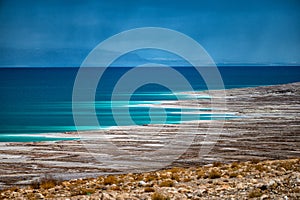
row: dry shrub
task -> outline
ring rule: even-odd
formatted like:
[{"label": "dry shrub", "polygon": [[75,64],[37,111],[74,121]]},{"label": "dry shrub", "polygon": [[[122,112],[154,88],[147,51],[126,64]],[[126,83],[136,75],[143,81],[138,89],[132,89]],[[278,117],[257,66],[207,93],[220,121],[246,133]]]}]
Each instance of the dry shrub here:
[{"label": "dry shrub", "polygon": [[183,182],[190,182],[192,179],[193,178],[187,177],[183,179]]},{"label": "dry shrub", "polygon": [[175,185],[173,181],[171,180],[164,180],[166,181],[162,181],[159,186],[162,187],[173,187]]},{"label": "dry shrub", "polygon": [[109,189],[116,191],[121,191],[121,188],[118,186],[113,186]]},{"label": "dry shrub", "polygon": [[257,158],[253,158],[252,160],[251,158],[251,163],[254,164],[256,164],[260,162],[261,161]]},{"label": "dry shrub", "polygon": [[208,178],[213,179],[220,178],[221,176],[221,172],[219,170],[213,169],[209,172]]},{"label": "dry shrub", "polygon": [[265,170],[265,167],[261,164],[257,164],[256,166],[255,164],[255,169],[261,172]]},{"label": "dry shrub", "polygon": [[144,175],[142,174],[135,174],[134,176],[134,180],[139,181],[143,180],[144,179]]},{"label": "dry shrub", "polygon": [[149,174],[145,177],[145,181],[147,182],[151,182],[152,181],[157,180],[158,177],[157,176],[155,173],[151,173]]},{"label": "dry shrub", "polygon": [[182,172],[183,169],[178,167],[174,167],[174,168],[169,169],[166,171],[173,173],[178,173]]},{"label": "dry shrub", "polygon": [[54,187],[60,183],[61,183],[61,180],[56,179],[51,175],[46,174],[45,176],[38,181],[33,181],[30,185],[31,188],[36,189],[41,189],[39,188],[45,189],[49,189]]},{"label": "dry shrub", "polygon": [[197,170],[196,172],[197,176],[197,179],[204,178],[205,176],[205,170],[204,172],[201,168],[201,170]]},{"label": "dry shrub", "polygon": [[253,166],[246,166],[246,168],[242,171],[249,173],[249,172],[253,172],[254,169]]},{"label": "dry shrub", "polygon": [[222,166],[222,163],[218,161],[217,162],[213,162],[213,167],[218,167]]},{"label": "dry shrub", "polygon": [[295,165],[291,162],[287,161],[283,161],[278,165],[281,167],[285,169],[286,170],[292,170],[293,169],[293,165]]},{"label": "dry shrub", "polygon": [[230,173],[229,172],[229,177],[232,178],[234,178],[238,176],[238,173],[234,172]]},{"label": "dry shrub", "polygon": [[159,193],[156,192],[152,194],[151,199],[152,200],[170,200],[170,198],[163,195]]},{"label": "dry shrub", "polygon": [[52,188],[56,186],[56,182],[51,180],[47,180],[49,181],[45,181],[40,184],[40,188],[47,189],[48,189]]},{"label": "dry shrub", "polygon": [[11,186],[13,187],[0,189],[0,194],[8,191],[13,192],[18,192],[19,188],[20,187],[15,186]]},{"label": "dry shrub", "polygon": [[171,178],[172,180],[176,180],[178,183],[180,180],[180,176],[177,174],[172,174]]},{"label": "dry shrub", "polygon": [[233,168],[239,168],[239,163],[238,162],[234,162],[231,164],[231,168],[235,169]]},{"label": "dry shrub", "polygon": [[166,179],[170,178],[170,174],[166,173],[160,173],[160,179]]},{"label": "dry shrub", "polygon": [[144,192],[148,193],[149,192],[155,192],[155,189],[151,187],[146,187],[144,190]]},{"label": "dry shrub", "polygon": [[33,181],[32,181],[30,185],[31,188],[34,189],[39,189],[40,187],[40,182],[37,180]]},{"label": "dry shrub", "polygon": [[249,198],[256,198],[262,196],[261,190],[259,189],[255,189],[251,191],[248,195]]},{"label": "dry shrub", "polygon": [[105,177],[103,181],[104,186],[105,185],[108,185],[117,184],[118,182],[117,178],[114,176],[110,175],[110,176]]}]

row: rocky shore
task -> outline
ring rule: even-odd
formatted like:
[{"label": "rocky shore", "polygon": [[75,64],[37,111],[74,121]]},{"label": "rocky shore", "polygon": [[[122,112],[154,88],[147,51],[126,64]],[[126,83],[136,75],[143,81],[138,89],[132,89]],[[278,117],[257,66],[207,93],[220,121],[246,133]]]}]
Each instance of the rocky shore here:
[{"label": "rocky shore", "polygon": [[[102,145],[98,140],[87,139],[94,134],[110,138],[117,147],[129,150],[137,155],[143,151],[153,151],[166,144],[161,142],[163,137],[167,140],[174,133],[181,129],[190,130],[194,137],[192,143],[182,155],[166,166],[166,168],[177,167],[188,167],[202,166],[216,162],[228,163],[239,162],[244,162],[252,160],[275,160],[295,158],[300,157],[300,83],[294,83],[281,85],[226,90],[226,108],[219,109],[218,112],[227,113],[233,113],[237,117],[225,120],[221,130],[215,138],[210,136],[214,129],[208,127],[209,122],[204,120],[200,122],[187,122],[183,124],[138,126],[134,127],[119,127],[115,129],[84,132],[80,134],[93,150]],[[56,179],[68,180],[76,178],[96,177],[102,175],[119,174],[125,172],[119,169],[117,165],[111,165],[95,158],[93,154],[80,140],[73,141],[42,142],[26,143],[0,143],[0,188],[29,185],[49,175]],[[206,108],[210,106],[210,100],[219,96],[218,91],[213,91],[209,94],[212,98],[187,100],[183,102],[166,102],[159,106],[174,106],[183,105],[189,107],[200,107]],[[120,155],[115,151],[101,152],[104,157],[120,159]],[[128,164],[135,158],[122,156],[121,161]],[[207,91],[196,93],[200,96],[208,96]],[[160,156],[161,162],[168,158],[168,154]],[[214,184],[214,178],[212,183],[207,182],[211,179],[203,179],[206,184]],[[159,134],[155,134],[157,129],[165,130]],[[67,133],[66,137],[74,135],[78,133]],[[129,130],[133,134],[125,135]],[[152,132],[151,138],[146,137]],[[168,187],[163,190],[168,190],[173,187]],[[140,171],[154,171],[150,169]],[[205,112],[214,112],[213,109]],[[140,135],[141,132],[149,134]],[[246,195],[251,191],[247,189]],[[232,180],[242,181],[237,178]],[[153,162],[157,161],[154,156]],[[277,177],[276,172],[273,177]],[[246,183],[251,180],[245,180]],[[292,172],[296,174],[300,172]]]},{"label": "rocky shore", "polygon": [[205,166],[196,166],[188,168],[174,168],[151,172],[144,173],[101,176],[97,178],[81,179],[77,179],[61,182],[48,177],[45,178],[39,182],[32,183],[31,186],[21,188],[15,187],[8,190],[1,191],[0,199],[68,199],[72,200],[93,199],[112,200],[116,199],[123,200],[128,199],[137,200],[141,199],[148,200],[157,200],[176,199],[180,200],[187,199],[266,199],[300,199],[300,158],[297,159],[265,161],[254,160],[246,162],[236,162],[229,164],[223,164],[218,162]]}]

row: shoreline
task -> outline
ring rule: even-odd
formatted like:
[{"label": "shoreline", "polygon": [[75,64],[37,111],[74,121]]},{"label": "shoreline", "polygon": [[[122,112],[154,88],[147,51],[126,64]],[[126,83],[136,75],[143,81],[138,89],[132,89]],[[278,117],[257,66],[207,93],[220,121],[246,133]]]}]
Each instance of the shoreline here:
[{"label": "shoreline", "polygon": [[[29,141],[23,141],[27,143],[32,142],[55,142],[67,140],[76,140],[81,138],[79,137],[68,137],[71,135],[78,135],[78,132],[83,133],[108,131],[122,129],[122,128],[127,129],[128,127],[132,128],[139,127],[142,125],[126,125],[124,126],[112,126],[99,129],[92,130],[70,131],[53,132],[33,133],[12,133],[4,134],[0,135],[0,136],[10,136],[15,137],[19,136],[24,137],[22,136],[32,137],[49,138],[54,140]],[[171,100],[165,100],[158,103],[140,104],[129,107],[139,107],[160,108],[165,109],[170,108],[187,109],[187,110],[191,109],[195,109],[195,104],[187,106],[185,105],[179,105],[179,101]],[[247,116],[235,115],[238,112],[217,112],[220,110],[216,108],[196,108],[199,110],[197,111],[177,112],[184,114],[229,114],[228,118],[243,117]],[[190,91],[182,92],[178,92],[179,95],[188,95],[198,99],[212,99],[209,95],[207,90],[203,90],[199,91],[194,92]],[[251,90],[255,88],[260,88],[282,86],[288,85],[299,84],[300,86],[300,82],[293,82],[293,83],[270,85],[251,86],[232,88],[228,89],[224,89],[224,91],[239,90],[243,90],[247,89]],[[171,123],[169,124],[145,124],[141,126],[146,126],[157,125],[159,126],[176,124],[177,125],[181,123]],[[5,143],[20,142],[22,141],[3,141],[5,142],[0,141],[0,143]],[[219,89],[211,92],[215,93],[213,94],[218,94]],[[182,101],[182,102],[186,101],[187,103],[189,100],[188,98]],[[176,112],[171,112],[172,114],[176,114]],[[204,119],[199,121],[205,121]],[[227,100],[228,96],[225,97]]]},{"label": "shoreline", "polygon": [[[300,100],[300,82],[288,84],[271,86],[263,86],[251,88],[239,88],[226,90],[227,112],[237,113],[240,116],[247,116],[247,118],[242,117],[226,120],[223,127],[223,132],[219,133],[217,140],[210,152],[206,155],[202,155],[201,160],[199,157],[199,151],[206,148],[205,138],[208,127],[205,120],[197,125],[197,133],[192,144],[187,151],[167,167],[186,167],[206,165],[217,161],[228,163],[238,161],[248,161],[252,159],[266,160],[267,159],[286,159],[294,157],[300,157],[300,125],[300,108],[299,104]],[[71,141],[61,141],[20,143],[14,142],[0,143],[0,151],[1,155],[0,168],[0,188],[15,185],[26,185],[38,179],[46,174],[50,174],[55,177],[65,179],[80,178],[110,173],[118,173],[118,169],[113,169],[104,165],[94,158],[81,142],[77,140]],[[113,128],[109,130],[104,130],[96,131],[97,135],[100,133],[115,139],[114,143],[120,147],[130,147],[134,150],[137,148],[146,147],[151,150],[157,148],[157,145],[161,145],[158,139],[163,136],[154,137],[151,141],[147,138],[137,141],[123,135],[129,130],[133,132],[147,131],[154,134],[157,129],[164,128],[165,134],[169,134],[180,128],[181,124],[170,124],[168,125],[151,125],[135,127],[129,127]],[[190,107],[201,105],[201,107],[207,107],[209,100],[202,99],[198,100],[186,100],[183,104]],[[197,92],[197,95],[207,96],[207,91]],[[212,98],[218,95],[218,91],[212,91]],[[191,127],[195,126],[195,122],[185,122]],[[88,132],[80,132],[80,134],[89,136]],[[100,145],[94,141],[93,145]]]},{"label": "shoreline", "polygon": [[[25,136],[35,138],[35,137],[40,138],[50,138],[50,140],[32,141],[0,141],[0,143],[23,142],[54,142],[66,140],[72,140],[81,139],[78,137],[67,137],[73,135],[78,135],[77,132],[85,133],[93,132],[119,129],[123,127],[125,128],[130,127],[138,127],[142,125],[126,125],[124,126],[112,126],[99,129],[95,129],[76,131],[67,131],[53,132],[31,133],[9,133],[0,135],[0,140],[2,136],[10,136],[14,137],[21,136],[21,137]],[[191,110],[195,109],[195,105],[186,106],[178,105],[180,101],[170,100],[166,100],[162,101],[159,101],[159,103],[139,104],[134,105],[136,106],[128,106],[131,107],[139,107],[160,108],[165,109],[170,108],[174,108]],[[198,99],[212,99],[209,95],[207,90],[194,91],[177,92],[177,94],[182,95],[187,95]],[[199,108],[198,107],[199,111],[195,111],[177,112],[183,114],[225,114],[220,111],[216,108]],[[294,82],[290,83],[271,85],[262,85],[256,86],[256,85],[244,87],[238,87],[234,88],[224,89],[224,91],[244,89],[248,89],[252,90],[254,88],[274,87],[284,85],[296,84],[300,83],[300,82]],[[227,112],[226,114],[231,115],[227,118],[244,117],[239,115],[235,116],[236,112]],[[141,126],[148,126],[152,124],[144,124]],[[211,92],[218,93],[219,89]],[[169,123],[177,125],[181,123]],[[155,124],[161,126],[165,124]],[[182,101],[188,101],[188,98]],[[172,114],[176,114],[176,112],[171,112]],[[224,98],[228,98],[227,96]],[[200,120],[203,121],[205,120]]]}]

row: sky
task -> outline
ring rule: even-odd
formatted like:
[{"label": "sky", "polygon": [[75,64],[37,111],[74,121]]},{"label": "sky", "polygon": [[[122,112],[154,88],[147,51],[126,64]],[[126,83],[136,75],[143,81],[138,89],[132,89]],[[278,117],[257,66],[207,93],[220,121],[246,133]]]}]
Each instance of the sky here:
[{"label": "sky", "polygon": [[[172,29],[183,33],[194,39],[202,45],[218,65],[300,65],[300,0],[294,0],[181,0],[166,1],[162,0],[118,0],[93,0],[89,1],[77,0],[45,0],[41,1],[27,0],[0,0],[0,66],[5,67],[9,66],[20,67],[42,67],[46,66],[57,67],[78,67],[91,50],[98,44],[109,37],[126,30],[142,27],[160,27]],[[136,56],[143,57],[149,59],[146,54]]]}]

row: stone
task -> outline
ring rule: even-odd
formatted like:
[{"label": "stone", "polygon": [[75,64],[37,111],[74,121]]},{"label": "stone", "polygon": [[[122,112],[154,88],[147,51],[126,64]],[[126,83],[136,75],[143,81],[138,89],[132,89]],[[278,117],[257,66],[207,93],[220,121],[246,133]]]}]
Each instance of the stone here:
[{"label": "stone", "polygon": [[140,186],[144,186],[143,187],[147,185],[148,184],[144,181],[139,181],[138,185]]},{"label": "stone", "polygon": [[51,188],[49,189],[48,190],[49,193],[54,193],[55,192],[55,188]]},{"label": "stone", "polygon": [[35,196],[36,199],[44,199],[45,198],[43,194],[39,193],[36,193]]},{"label": "stone", "polygon": [[112,200],[112,197],[107,193],[102,193],[101,199],[104,200]]},{"label": "stone", "polygon": [[245,187],[243,183],[238,183],[236,186],[237,189],[243,189]]},{"label": "stone", "polygon": [[62,182],[62,185],[66,187],[70,186],[71,185],[70,182],[66,181]]},{"label": "stone", "polygon": [[189,192],[185,194],[188,198],[192,198],[193,196],[193,194]]},{"label": "stone", "polygon": [[251,179],[251,183],[256,184],[258,182],[257,179]]},{"label": "stone", "polygon": [[238,176],[237,174],[237,178],[241,179],[242,177],[243,179],[243,176],[239,174]]},{"label": "stone", "polygon": [[199,189],[195,191],[194,190],[193,196],[196,197],[200,197],[204,194],[207,193],[207,189],[206,188],[202,188],[200,189]]},{"label": "stone", "polygon": [[274,180],[270,180],[268,184],[267,185],[268,188],[274,190],[278,185]]}]

